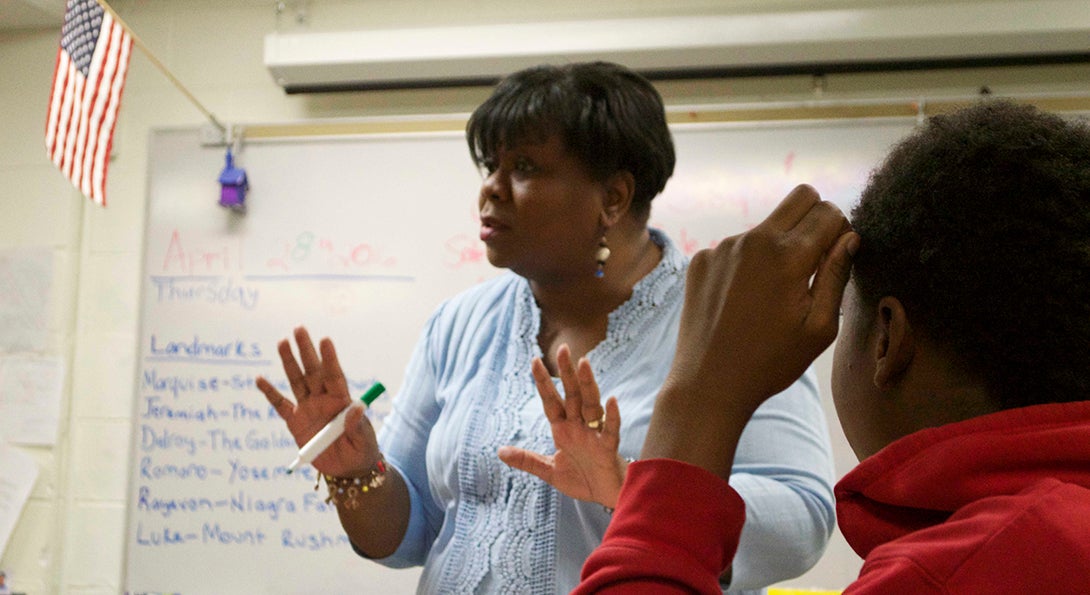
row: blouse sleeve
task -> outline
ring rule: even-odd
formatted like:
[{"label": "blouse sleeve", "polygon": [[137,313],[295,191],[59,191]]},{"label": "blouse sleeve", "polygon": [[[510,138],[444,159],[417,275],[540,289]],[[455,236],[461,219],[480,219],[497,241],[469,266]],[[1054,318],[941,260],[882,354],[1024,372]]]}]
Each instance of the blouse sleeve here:
[{"label": "blouse sleeve", "polygon": [[384,421],[379,433],[379,445],[388,463],[400,472],[408,488],[410,500],[410,516],[405,536],[397,550],[390,556],[376,561],[388,567],[399,568],[422,565],[442,525],[443,513],[431,496],[425,454],[431,431],[441,411],[437,399],[437,360],[434,348],[439,318],[438,312],[429,321],[415,347],[405,373],[401,388],[392,404],[392,412]]},{"label": "blouse sleeve", "polygon": [[765,402],[757,411],[744,430],[736,453],[730,484],[745,501],[746,520],[732,567],[731,590],[759,588],[801,575],[814,565],[822,555],[835,524],[833,487],[834,475],[829,435],[814,372],[810,369],[788,389]]}]

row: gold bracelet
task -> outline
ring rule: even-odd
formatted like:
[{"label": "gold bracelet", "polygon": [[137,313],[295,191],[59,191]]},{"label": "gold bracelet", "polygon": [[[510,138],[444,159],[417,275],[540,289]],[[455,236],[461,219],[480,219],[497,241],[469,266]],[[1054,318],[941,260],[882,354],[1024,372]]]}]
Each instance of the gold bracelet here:
[{"label": "gold bracelet", "polygon": [[[380,453],[378,460],[366,475],[361,477],[337,477],[323,474],[321,475],[326,481],[329,493],[325,503],[332,503],[336,506],[343,504],[350,510],[356,510],[360,505],[360,498],[362,494],[380,487],[385,483],[388,468],[384,456]],[[314,490],[318,489],[317,483]]]}]

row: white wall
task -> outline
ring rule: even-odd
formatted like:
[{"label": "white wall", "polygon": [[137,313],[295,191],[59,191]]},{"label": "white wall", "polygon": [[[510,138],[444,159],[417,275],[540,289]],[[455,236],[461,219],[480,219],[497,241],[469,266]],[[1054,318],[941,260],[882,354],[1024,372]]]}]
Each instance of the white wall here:
[{"label": "white wall", "polygon": [[[107,191],[109,208],[98,208],[75,192],[44,156],[43,128],[59,30],[0,32],[0,248],[47,245],[54,254],[54,288],[48,352],[64,358],[68,368],[59,441],[54,448],[22,448],[36,459],[42,472],[0,562],[15,589],[31,593],[112,594],[121,590],[128,453],[133,406],[140,260],[145,212],[146,142],[151,128],[202,125],[204,118],[138,50],[134,55],[121,109]],[[274,2],[262,0],[213,0],[163,1],[119,0],[113,3],[138,36],[222,122],[249,123],[376,115],[468,112],[489,93],[482,88],[287,96],[271,81],[261,62],[263,36],[274,29],[408,26],[635,15],[694,14],[775,8],[815,7],[816,2],[792,1],[638,0],[582,1],[441,0],[289,1],[289,12],[277,16]],[[1090,67],[1084,65],[828,77],[822,98],[931,97],[973,94],[984,84],[997,94],[1033,92],[1080,92],[1090,88]],[[670,105],[814,99],[813,82],[808,76],[659,83]],[[860,562],[837,535],[820,565],[790,586],[840,589],[854,576]],[[840,473],[854,463],[829,408]],[[306,6],[306,23],[297,23],[294,6]],[[823,3],[840,6],[874,4],[860,1]]]}]

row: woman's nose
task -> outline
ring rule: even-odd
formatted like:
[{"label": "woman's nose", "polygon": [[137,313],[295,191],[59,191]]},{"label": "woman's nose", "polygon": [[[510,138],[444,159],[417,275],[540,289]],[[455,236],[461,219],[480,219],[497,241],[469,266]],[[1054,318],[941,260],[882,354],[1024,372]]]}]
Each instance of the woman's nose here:
[{"label": "woman's nose", "polygon": [[488,201],[499,201],[505,199],[507,194],[505,186],[500,175],[500,171],[497,170],[486,175],[482,181],[480,192],[480,199],[482,203]]}]

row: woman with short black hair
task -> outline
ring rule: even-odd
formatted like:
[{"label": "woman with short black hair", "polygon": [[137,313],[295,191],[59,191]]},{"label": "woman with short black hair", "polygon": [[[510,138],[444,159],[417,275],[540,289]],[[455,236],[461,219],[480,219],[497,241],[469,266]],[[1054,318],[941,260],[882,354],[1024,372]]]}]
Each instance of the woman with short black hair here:
[{"label": "woman with short black hair", "polygon": [[[506,466],[496,454],[504,444],[544,452],[554,443],[536,395],[530,363],[540,357],[546,378],[581,362],[592,368],[604,390],[618,398],[605,410],[597,403],[580,412],[583,422],[616,440],[619,459],[602,470],[619,487],[626,467],[621,457],[637,457],[644,440],[654,400],[673,359],[688,261],[661,231],[647,228],[651,200],[661,192],[674,167],[674,149],[661,98],[650,82],[626,68],[605,62],[534,67],[508,76],[473,114],[466,129],[470,153],[484,174],[479,195],[480,231],[491,264],[511,271],[445,301],[427,322],[379,437],[358,405],[348,412],[346,434],[313,463],[329,481],[341,522],[358,553],[391,567],[423,565],[420,593],[566,593],[578,584],[579,570],[610,522],[610,513],[601,506],[565,496],[546,483]],[[833,526],[831,453],[814,376],[810,371],[764,409],[738,460],[736,483],[756,511],[729,579],[732,587],[757,588],[800,574],[819,559]],[[351,401],[331,341],[324,339],[316,352],[305,330],[296,331],[301,366],[285,340],[279,350],[297,402],[293,403],[262,379],[259,385],[301,445]]]}]

